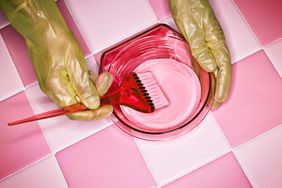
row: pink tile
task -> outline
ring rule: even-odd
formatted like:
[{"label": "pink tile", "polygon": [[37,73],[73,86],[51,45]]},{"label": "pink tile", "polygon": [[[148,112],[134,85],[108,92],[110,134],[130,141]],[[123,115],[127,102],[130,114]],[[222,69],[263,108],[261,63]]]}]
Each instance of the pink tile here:
[{"label": "pink tile", "polygon": [[162,20],[167,18],[171,16],[171,12],[169,6],[168,0],[149,0],[149,2],[150,2],[153,9],[154,9],[155,13],[160,21],[161,20]]},{"label": "pink tile", "polygon": [[[242,17],[234,4],[231,0],[210,0],[210,3],[221,26],[224,32],[226,40],[227,45],[230,51],[232,63],[234,63],[245,57],[258,51],[262,48],[258,42],[245,21]],[[172,17],[167,18],[161,22],[168,24],[175,29],[178,30],[176,26]],[[151,3],[154,8],[154,5],[158,8],[158,4],[166,4],[166,1],[151,0]]]},{"label": "pink tile", "polygon": [[282,124],[278,127],[273,129],[260,137],[256,138],[245,144],[240,146],[235,150],[235,154],[238,160],[246,174],[249,178],[253,186],[259,188],[282,188],[282,151],[281,147],[282,139]]},{"label": "pink tile", "polygon": [[65,3],[64,0],[58,0],[57,3],[58,6],[66,22],[70,29],[73,33],[77,40],[80,45],[85,56],[88,56],[90,53],[90,51],[84,40],[84,39],[79,30],[73,18],[72,17],[71,13],[69,12],[68,8]]},{"label": "pink tile", "polygon": [[10,98],[0,102],[0,110],[1,114],[0,123],[0,148],[1,152],[0,159],[0,179],[1,179],[27,166],[32,163],[49,154],[49,149],[39,126],[37,122],[28,123],[22,126],[8,127],[7,122],[28,116],[33,114],[27,98],[23,91],[22,92]]},{"label": "pink tile", "polygon": [[55,157],[52,156],[39,162],[20,172],[0,182],[0,188],[18,188],[22,187],[31,188],[68,188],[68,187],[61,171]]},{"label": "pink tile", "polygon": [[235,157],[232,153],[230,153],[210,163],[175,181],[164,187],[169,188],[185,188],[189,187],[202,188],[239,188],[237,187],[244,188],[250,188],[252,187],[241,168],[237,161]]},{"label": "pink tile", "polygon": [[20,91],[24,89],[24,87],[17,71],[10,56],[8,51],[2,38],[0,34],[0,74],[2,79],[0,79],[0,101],[4,100],[5,99],[10,96],[11,96]]},{"label": "pink tile", "polygon": [[263,51],[259,51],[259,52],[244,59],[232,66],[232,83],[231,94],[227,102],[222,105],[219,109],[214,112],[215,117],[232,146],[238,145],[282,123],[281,108],[282,110],[282,80],[281,78]]},{"label": "pink tile", "polygon": [[[25,86],[29,85],[36,82],[36,76],[31,62],[31,58],[29,56],[27,48],[25,41],[21,35],[17,32],[15,30],[11,25],[8,26],[0,30],[0,34],[1,33],[9,51],[18,71],[23,82]],[[76,37],[78,41],[81,46],[85,56],[90,54],[90,52],[84,41],[69,12],[63,0],[59,0],[57,3],[68,25]]]},{"label": "pink tile", "polygon": [[161,186],[166,184],[184,175],[217,158],[218,157],[223,155],[229,151],[229,146],[220,129],[215,119],[210,112],[201,123],[198,127],[195,128],[191,131],[183,136],[176,139],[166,141],[158,142],[154,142],[137,139],[136,138],[136,142],[148,166],[157,183]]},{"label": "pink tile", "polygon": [[282,78],[282,53],[281,55],[282,49],[282,39],[274,43],[269,46],[265,47],[265,51],[270,59],[272,63],[276,69],[278,73],[279,73],[281,78]]},{"label": "pink tile", "polygon": [[112,126],[96,134],[91,136],[80,142],[56,154],[57,159],[65,177],[69,187],[78,187],[82,188],[97,187],[120,187],[125,188],[140,187],[156,187],[155,183],[150,173],[147,168],[145,163],[133,139],[127,134],[122,132],[119,128]]},{"label": "pink tile", "polygon": [[249,27],[238,11],[232,0],[210,0],[210,3],[221,26],[224,32],[226,40],[227,45],[230,51],[232,63],[234,63],[247,56],[256,52],[262,48],[251,31]]},{"label": "pink tile", "polygon": [[282,19],[282,1],[280,0],[262,1],[264,0],[234,0],[234,1],[240,10],[250,26],[257,36],[260,42],[263,46],[272,42],[282,37],[282,29],[281,25]]},{"label": "pink tile", "polygon": [[[111,125],[112,125],[112,121],[108,119],[104,119],[95,121],[78,121],[70,120],[65,116],[59,116],[61,117],[56,117],[39,121],[39,124],[45,136],[47,142],[50,147],[51,151],[56,152],[85,138]],[[25,92],[28,97],[34,112],[37,113],[42,113],[46,111],[58,108],[53,101],[52,101],[42,92],[37,84],[28,88]]]},{"label": "pink tile", "polygon": [[17,69],[22,80],[24,85],[26,86],[36,82],[36,76],[31,62],[31,58],[29,56],[27,47],[25,41],[21,35],[10,25],[0,30],[0,32],[3,38],[12,58]]},{"label": "pink tile", "polygon": [[0,11],[0,29],[4,27],[9,24],[6,18],[1,10]]},{"label": "pink tile", "polygon": [[146,0],[123,0],[115,1],[111,0],[95,1],[87,0],[82,3],[76,0],[66,0],[67,5],[68,5],[75,20],[81,32],[85,38],[88,45],[92,53],[101,51],[106,48],[114,44],[123,40],[129,36],[141,31],[149,26],[153,24],[157,21],[154,13],[149,4]]}]

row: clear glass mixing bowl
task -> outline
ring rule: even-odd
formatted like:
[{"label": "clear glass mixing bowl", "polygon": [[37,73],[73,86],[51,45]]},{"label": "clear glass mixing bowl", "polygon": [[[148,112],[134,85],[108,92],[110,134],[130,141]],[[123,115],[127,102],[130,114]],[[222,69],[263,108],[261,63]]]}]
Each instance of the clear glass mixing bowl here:
[{"label": "clear glass mixing bowl", "polygon": [[[212,102],[212,98],[214,91],[214,76],[203,70],[192,57],[188,44],[185,41],[177,32],[168,26],[161,24],[107,51],[102,55],[100,71],[108,71],[113,74],[114,80],[109,92],[111,92],[118,88],[122,82],[124,77],[133,71],[138,72],[138,70],[148,64],[149,68],[152,61],[155,66],[151,70],[156,73],[164,86],[166,82],[170,84],[170,89],[167,93],[174,89],[181,91],[179,92],[174,92],[167,101],[172,102],[164,109],[156,110],[155,114],[140,114],[120,105],[114,106],[114,111],[112,119],[120,128],[131,135],[142,139],[151,140],[165,140],[177,137],[186,133],[198,125],[209,111]],[[191,94],[187,95],[187,86],[196,95],[191,102]],[[161,70],[165,70],[164,74],[162,74]],[[181,80],[182,76],[186,82]],[[190,86],[192,82],[195,86]],[[168,78],[164,79],[165,75]]]}]

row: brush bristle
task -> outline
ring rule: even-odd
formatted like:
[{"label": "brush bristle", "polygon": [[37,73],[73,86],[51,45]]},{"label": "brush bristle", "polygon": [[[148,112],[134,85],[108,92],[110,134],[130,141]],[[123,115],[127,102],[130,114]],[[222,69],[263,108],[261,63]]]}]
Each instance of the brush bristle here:
[{"label": "brush bristle", "polygon": [[140,88],[143,95],[146,99],[152,110],[153,112],[155,109],[159,109],[168,105],[169,104],[167,98],[159,86],[156,80],[151,72],[143,72],[145,73],[140,73],[133,75],[137,82],[138,80],[138,85]]},{"label": "brush bristle", "polygon": [[150,95],[146,89],[146,88],[143,83],[140,79],[138,75],[135,73],[133,74],[132,74],[139,88],[139,89],[144,97],[148,105],[150,106],[152,112],[153,111],[155,110],[155,107],[152,99]]}]

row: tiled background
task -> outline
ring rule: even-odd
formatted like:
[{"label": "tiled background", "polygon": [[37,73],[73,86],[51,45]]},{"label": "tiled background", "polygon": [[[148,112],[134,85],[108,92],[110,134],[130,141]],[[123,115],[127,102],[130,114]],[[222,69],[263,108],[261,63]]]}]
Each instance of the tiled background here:
[{"label": "tiled background", "polygon": [[[282,36],[282,0],[209,0],[223,28],[232,59],[232,86],[230,98],[220,109],[209,113],[200,125],[184,136],[170,141],[160,142],[152,142],[136,139],[122,132],[108,119],[90,122],[69,121],[65,116],[31,123],[27,125],[11,128],[6,125],[7,121],[52,109],[56,107],[40,90],[23,39],[9,24],[0,12],[0,96],[0,188],[17,188],[21,187],[36,188],[64,188],[115,187],[130,188],[134,187],[149,188],[153,187],[238,188],[282,188]],[[97,72],[101,52],[119,42],[159,22],[167,23],[175,27],[166,0],[90,0],[81,2],[76,0],[59,0],[57,3],[70,28],[74,33],[82,47],[89,68]]]}]

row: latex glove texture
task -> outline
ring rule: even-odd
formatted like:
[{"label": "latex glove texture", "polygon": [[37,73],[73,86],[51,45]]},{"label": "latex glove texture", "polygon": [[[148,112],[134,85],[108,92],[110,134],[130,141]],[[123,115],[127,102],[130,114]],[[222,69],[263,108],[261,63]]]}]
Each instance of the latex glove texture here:
[{"label": "latex glove texture", "polygon": [[112,113],[113,109],[111,105],[106,105],[99,108],[100,102],[99,96],[104,95],[112,84],[112,75],[109,73],[102,73],[95,81],[90,78],[82,51],[78,43],[66,24],[56,4],[53,0],[0,0],[0,6],[6,16],[12,25],[25,39],[39,83],[41,90],[47,94],[58,106],[63,107],[80,102],[92,110],[71,114],[67,115],[72,119],[88,120],[104,118]]},{"label": "latex glove texture", "polygon": [[214,98],[214,102],[212,106],[212,110],[218,107],[227,99],[229,93],[231,81],[231,63],[229,51],[226,45],[225,38],[222,30],[218,22],[210,5],[208,0],[169,0],[170,8],[172,12],[173,17],[179,29],[189,44],[192,52],[193,57],[195,58],[202,68],[209,72],[215,72],[216,84]]}]

